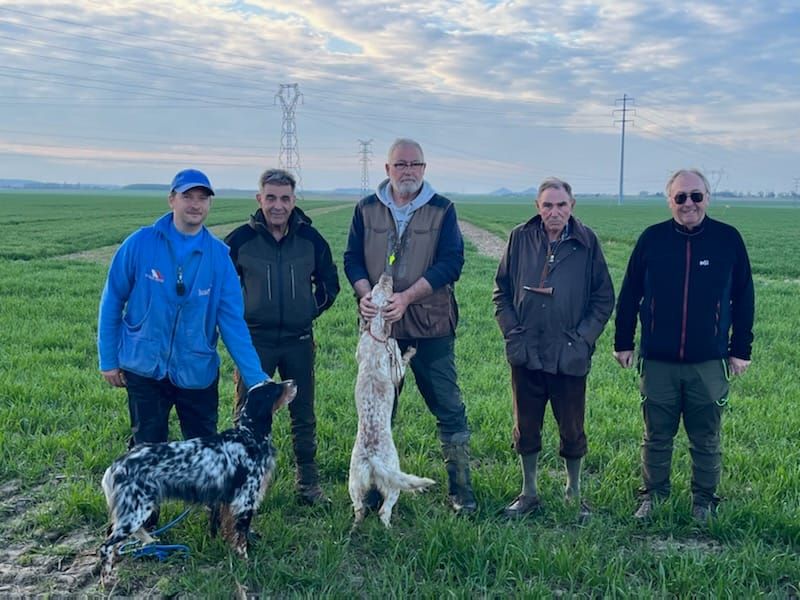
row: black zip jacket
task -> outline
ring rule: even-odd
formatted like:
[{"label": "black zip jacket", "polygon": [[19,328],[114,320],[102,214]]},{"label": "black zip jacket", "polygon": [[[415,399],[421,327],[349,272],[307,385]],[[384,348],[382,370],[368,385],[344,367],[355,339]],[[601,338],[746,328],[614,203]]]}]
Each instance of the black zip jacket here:
[{"label": "black zip jacket", "polygon": [[734,356],[746,360],[750,360],[753,337],[754,307],[754,289],[749,259],[742,237],[735,228],[706,216],[699,227],[689,231],[672,219],[649,227],[641,234],[631,255],[619,295],[616,314],[615,351],[633,350],[637,312],[641,323],[641,340],[639,353],[642,358],[672,362],[694,363]]},{"label": "black zip jacket", "polygon": [[313,320],[332,305],[340,289],[337,270],[328,243],[311,224],[311,220],[296,206],[289,218],[287,234],[277,242],[268,230],[262,211],[258,210],[252,215],[249,223],[233,230],[224,240],[230,248],[230,255],[240,279],[245,307],[245,319],[255,342],[275,342],[299,338],[312,332]]}]

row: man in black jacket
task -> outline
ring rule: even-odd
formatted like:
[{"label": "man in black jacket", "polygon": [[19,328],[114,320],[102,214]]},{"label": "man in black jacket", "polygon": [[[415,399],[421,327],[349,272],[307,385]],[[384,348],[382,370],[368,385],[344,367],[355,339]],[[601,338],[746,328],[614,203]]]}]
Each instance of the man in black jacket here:
[{"label": "man in black jacket", "polygon": [[721,415],[728,398],[728,376],[744,374],[750,363],[754,314],[754,290],[749,260],[743,240],[737,229],[706,216],[709,199],[709,185],[704,175],[696,170],[679,170],[670,177],[666,186],[667,203],[672,213],[672,219],[647,228],[640,237],[630,258],[618,301],[616,317],[615,358],[624,369],[632,366],[637,312],[641,323],[641,339],[639,351],[640,386],[645,429],[642,447],[643,488],[641,502],[635,516],[643,520],[651,515],[654,502],[669,495],[672,448],[682,414],[689,441],[692,464],[693,517],[702,524],[714,516],[719,499],[716,494],[721,472]]},{"label": "man in black jacket", "polygon": [[[319,475],[316,461],[316,422],[314,410],[314,367],[315,345],[312,329],[313,320],[332,305],[339,290],[338,276],[328,243],[311,224],[311,220],[296,205],[295,180],[289,172],[270,168],[261,175],[256,197],[260,207],[246,224],[232,231],[224,240],[230,247],[230,254],[240,278],[245,308],[245,318],[264,370],[272,376],[277,368],[282,379],[295,379],[298,388],[295,400],[289,405],[293,444],[297,467],[297,488],[299,502],[310,505],[329,502],[319,484]],[[236,377],[237,402],[234,412],[237,416],[247,394],[242,381]]]}]

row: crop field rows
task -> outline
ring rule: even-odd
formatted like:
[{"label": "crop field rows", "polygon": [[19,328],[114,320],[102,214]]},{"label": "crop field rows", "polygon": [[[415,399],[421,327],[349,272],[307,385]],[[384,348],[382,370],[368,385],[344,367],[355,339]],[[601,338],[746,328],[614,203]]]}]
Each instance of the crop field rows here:
[{"label": "crop field rows", "polygon": [[[354,534],[346,481],[356,422],[354,402],[356,326],[355,303],[340,267],[353,205],[317,200],[300,203],[331,244],[344,286],[341,296],[316,325],[318,453],[323,486],[335,502],[328,510],[296,505],[288,413],[276,418],[275,437],[280,454],[277,477],[253,525],[260,537],[247,564],[232,557],[221,540],[209,538],[202,508],[167,534],[167,542],[189,544],[191,557],[163,563],[125,559],[119,566],[120,582],[114,593],[227,597],[238,594],[356,597],[435,596],[476,597],[569,595],[625,597],[700,596],[797,598],[800,587],[800,394],[797,332],[800,328],[800,209],[713,205],[710,214],[738,227],[746,241],[756,277],[757,309],[753,366],[734,383],[723,427],[723,502],[717,522],[700,529],[690,519],[688,448],[682,431],[676,439],[672,496],[653,521],[643,526],[633,521],[642,425],[635,376],[617,367],[611,355],[611,324],[600,339],[588,385],[585,493],[595,510],[591,522],[578,526],[574,509],[563,504],[564,473],[553,416],[546,415],[541,481],[544,515],[520,522],[506,522],[496,514],[519,492],[519,467],[511,446],[510,378],[490,298],[497,261],[468,246],[465,270],[456,288],[461,313],[456,348],[460,382],[472,430],[472,467],[480,512],[471,520],[454,518],[445,506],[446,478],[433,419],[411,381],[404,388],[394,435],[404,469],[440,482],[430,493],[400,498],[390,531],[371,515]],[[0,198],[0,519],[0,593],[95,593],[96,578],[90,574],[92,554],[103,538],[108,516],[99,483],[105,467],[125,449],[129,426],[125,393],[107,386],[98,373],[95,341],[97,307],[112,247],[137,227],[151,222],[167,209],[163,198],[2,194]],[[644,226],[669,217],[663,201],[620,207],[580,200],[575,214],[599,234],[617,290],[632,246]],[[459,217],[504,239],[510,229],[533,214],[530,205],[458,202]],[[254,200],[218,198],[208,222],[219,235],[244,220],[255,208]],[[231,359],[222,353],[220,428],[229,427],[233,393]],[[177,515],[184,506],[169,502],[163,518]]]}]

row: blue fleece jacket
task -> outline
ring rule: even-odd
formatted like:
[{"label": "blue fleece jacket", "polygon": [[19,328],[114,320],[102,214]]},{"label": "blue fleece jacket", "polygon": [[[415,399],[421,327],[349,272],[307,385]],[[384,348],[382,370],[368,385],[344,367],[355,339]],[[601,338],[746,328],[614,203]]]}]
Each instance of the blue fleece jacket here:
[{"label": "blue fleece jacket", "polygon": [[[139,229],[127,238],[116,252],[111,264],[99,307],[98,346],[100,371],[119,368],[153,379],[169,378],[178,388],[201,389],[213,384],[221,363],[216,348],[220,333],[248,388],[269,378],[262,369],[243,318],[243,304],[239,281],[226,246],[203,226],[199,240],[187,240],[188,252],[180,265],[177,258],[184,253],[174,245],[180,239],[175,234],[171,213],[167,213],[150,226]],[[179,267],[184,274],[185,292],[179,296],[177,286]]]}]

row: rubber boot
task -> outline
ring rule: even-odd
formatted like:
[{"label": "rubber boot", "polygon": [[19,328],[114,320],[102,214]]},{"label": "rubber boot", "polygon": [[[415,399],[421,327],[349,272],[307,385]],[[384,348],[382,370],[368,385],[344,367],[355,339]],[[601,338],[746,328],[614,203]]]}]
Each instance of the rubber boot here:
[{"label": "rubber boot", "polygon": [[315,462],[297,464],[297,471],[296,478],[298,502],[307,505],[324,505],[332,503],[330,498],[325,495],[319,484],[319,475],[317,466]]},{"label": "rubber boot", "polygon": [[471,514],[478,510],[471,483],[469,460],[469,446],[467,441],[461,442],[443,442],[442,447],[449,484],[449,501],[454,511],[461,515]]}]

